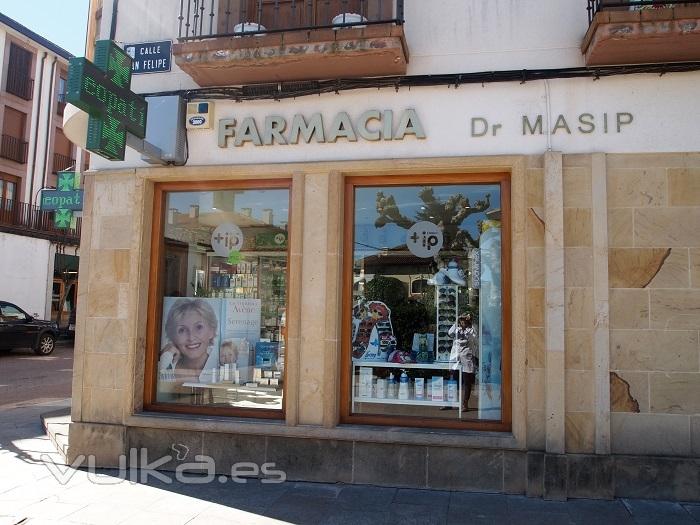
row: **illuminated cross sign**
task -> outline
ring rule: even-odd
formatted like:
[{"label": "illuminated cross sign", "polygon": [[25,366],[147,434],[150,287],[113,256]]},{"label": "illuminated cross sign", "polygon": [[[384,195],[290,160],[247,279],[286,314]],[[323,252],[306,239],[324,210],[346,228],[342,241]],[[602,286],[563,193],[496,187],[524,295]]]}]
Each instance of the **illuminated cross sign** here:
[{"label": "illuminated cross sign", "polygon": [[126,146],[126,131],[141,139],[145,138],[147,109],[147,104],[144,98],[130,91],[132,64],[131,58],[111,40],[102,40],[95,43],[95,57],[94,64],[82,57],[70,58],[67,87],[66,100],[89,114],[86,149],[110,160],[123,160]]},{"label": "illuminated cross sign", "polygon": [[50,191],[46,190],[42,191],[40,202],[40,209],[44,211],[54,211],[54,225],[58,228],[70,228],[73,221],[73,210],[83,210],[83,190],[79,190],[80,180],[80,176],[75,172],[63,171],[57,173],[58,179],[58,189]]}]

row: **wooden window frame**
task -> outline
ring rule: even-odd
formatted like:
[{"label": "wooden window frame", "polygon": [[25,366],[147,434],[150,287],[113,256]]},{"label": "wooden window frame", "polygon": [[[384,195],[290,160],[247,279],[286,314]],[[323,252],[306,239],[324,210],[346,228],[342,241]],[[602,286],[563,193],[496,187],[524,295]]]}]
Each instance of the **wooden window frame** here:
[{"label": "wooden window frame", "polygon": [[[157,366],[162,325],[163,285],[162,273],[164,262],[164,228],[166,217],[166,194],[170,192],[189,192],[241,190],[285,189],[289,190],[288,240],[293,235],[292,214],[292,178],[287,179],[271,179],[195,182],[160,182],[154,184],[153,220],[151,230],[149,281],[147,315],[143,402],[143,410],[197,416],[216,416],[284,420],[286,411],[287,373],[287,358],[285,362],[282,403],[282,409],[268,409],[201,406],[161,402],[157,401]],[[287,277],[286,281],[287,315],[287,322],[289,322],[289,279],[291,258],[290,253],[291,241],[287,242]]]},{"label": "wooden window frame", "polygon": [[[512,430],[512,261],[510,173],[469,173],[462,174],[407,175],[364,177],[346,177],[344,193],[344,247],[342,283],[341,336],[340,423],[355,424],[445,429],[508,432]],[[501,244],[502,298],[501,421],[477,420],[461,421],[399,416],[351,413],[352,364],[351,359],[351,321],[353,276],[355,189],[369,187],[443,185],[447,184],[498,184],[501,192],[502,234]]]},{"label": "wooden window frame", "polygon": [[[0,178],[4,183],[0,192],[0,201],[12,200],[16,204],[19,200],[19,195],[21,183],[21,177],[16,176],[8,174],[3,172],[4,173],[0,173]],[[14,194],[13,199],[7,199],[7,183],[11,183],[14,184],[15,193]]]}]

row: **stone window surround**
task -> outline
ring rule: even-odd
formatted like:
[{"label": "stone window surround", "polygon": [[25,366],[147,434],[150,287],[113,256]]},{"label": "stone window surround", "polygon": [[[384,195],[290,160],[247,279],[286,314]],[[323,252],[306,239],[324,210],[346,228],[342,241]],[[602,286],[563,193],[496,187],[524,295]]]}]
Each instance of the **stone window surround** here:
[{"label": "stone window surround", "polygon": [[[289,309],[299,311],[302,303],[324,302],[310,296],[310,291],[301,287],[302,271],[319,269],[303,268],[304,261],[325,272],[324,290],[315,289],[340,308],[342,205],[344,176],[459,174],[494,172],[509,172],[511,177],[512,267],[512,291],[526,288],[525,215],[525,172],[527,156],[490,156],[485,157],[466,157],[310,163],[302,163],[291,166],[279,165],[148,168],[102,171],[86,180],[86,201],[90,202],[95,180],[106,181],[118,177],[132,177],[136,189],[134,219],[142,230],[132,235],[131,252],[150,254],[154,183],[175,181],[254,180],[261,178],[292,178],[292,214],[290,220],[302,235],[291,236],[290,257]],[[393,429],[389,433],[386,427],[339,425],[338,391],[340,323],[338,309],[326,314],[322,324],[327,349],[322,383],[318,388],[316,403],[323,397],[319,417],[312,416],[302,400],[299,357],[304,352],[300,326],[307,321],[310,314],[302,314],[303,319],[288,318],[287,409],[286,420],[274,422],[260,420],[143,412],[143,379],[145,359],[145,338],[148,279],[148,257],[144,257],[130,286],[127,324],[131,342],[128,360],[132,383],[125,391],[127,399],[119,419],[123,426],[292,436],[321,437],[333,439],[359,439],[377,442],[412,443],[474,447],[524,449],[527,414],[525,391],[526,301],[524,294],[513,293],[512,312],[512,432],[457,431],[410,428]],[[82,422],[81,393],[74,398],[73,421]],[[304,208],[303,204],[320,198],[327,210]],[[318,222],[324,235],[314,237]]]}]

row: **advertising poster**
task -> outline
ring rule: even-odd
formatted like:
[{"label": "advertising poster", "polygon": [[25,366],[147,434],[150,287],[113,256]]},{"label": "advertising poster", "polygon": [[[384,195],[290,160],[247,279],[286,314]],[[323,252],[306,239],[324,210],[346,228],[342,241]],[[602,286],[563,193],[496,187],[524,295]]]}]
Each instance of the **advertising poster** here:
[{"label": "advertising poster", "polygon": [[222,299],[223,323],[221,330],[221,346],[222,364],[235,363],[240,373],[240,382],[253,380],[254,352],[256,344],[260,340],[261,322],[261,299]]},{"label": "advertising poster", "polygon": [[163,323],[159,361],[159,381],[166,381],[172,383],[199,383],[206,384],[219,382],[218,373],[222,364],[235,364],[240,376],[240,382],[250,381],[253,377],[254,349],[260,338],[261,301],[257,299],[233,299],[165,297],[163,303]]},{"label": "advertising poster", "polygon": [[207,383],[218,370],[220,365],[221,299],[199,298],[165,297],[163,301],[163,323],[159,361],[159,380],[182,383],[188,382]]}]

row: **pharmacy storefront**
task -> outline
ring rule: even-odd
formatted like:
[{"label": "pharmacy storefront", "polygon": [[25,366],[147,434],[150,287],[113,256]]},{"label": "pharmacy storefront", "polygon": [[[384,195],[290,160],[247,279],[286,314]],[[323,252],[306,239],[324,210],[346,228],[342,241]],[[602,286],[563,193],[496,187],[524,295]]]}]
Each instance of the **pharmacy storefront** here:
[{"label": "pharmacy storefront", "polygon": [[[208,101],[216,115],[207,129],[188,129],[189,159],[184,167],[149,167],[129,153],[123,163],[98,162],[86,179],[81,271],[85,309],[79,312],[70,455],[95,454],[98,465],[113,466],[132,450],[147,449],[150,458],[172,455],[161,468],[172,470],[199,454],[211,458],[217,473],[229,473],[233,465],[244,461],[261,466],[249,475],[265,478],[270,463],[288,479],[580,497],[643,494],[637,474],[651,465],[678,481],[666,497],[695,500],[678,462],[697,465],[700,439],[698,307],[700,297],[700,183],[699,125],[682,102],[692,99],[694,73],[488,85],[354,91],[282,101]],[[671,345],[675,349],[662,359],[655,353]]]}]

